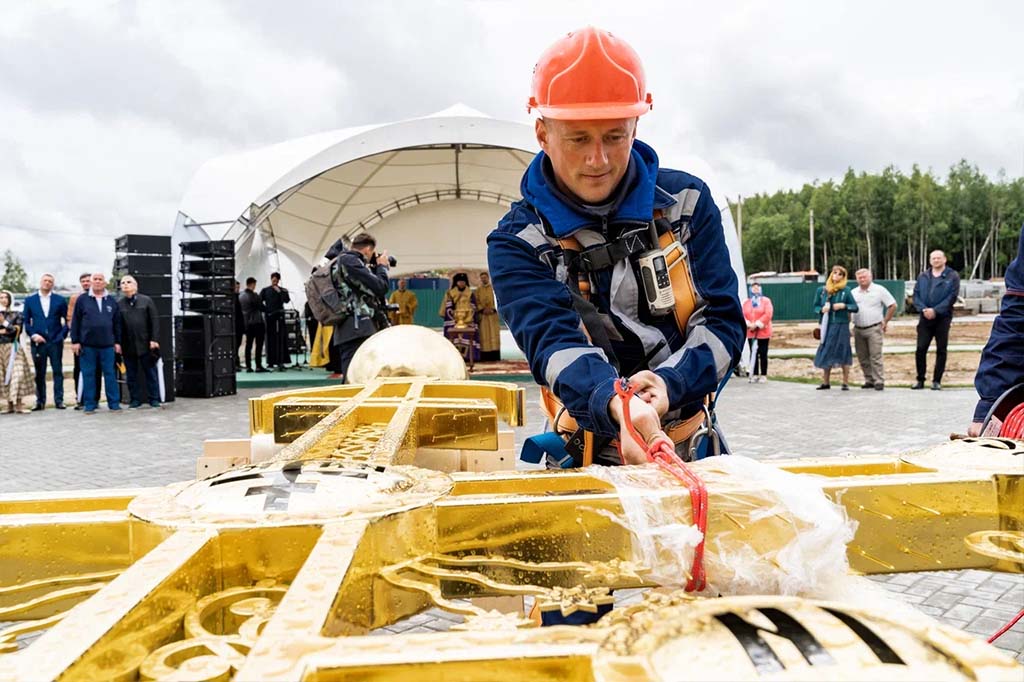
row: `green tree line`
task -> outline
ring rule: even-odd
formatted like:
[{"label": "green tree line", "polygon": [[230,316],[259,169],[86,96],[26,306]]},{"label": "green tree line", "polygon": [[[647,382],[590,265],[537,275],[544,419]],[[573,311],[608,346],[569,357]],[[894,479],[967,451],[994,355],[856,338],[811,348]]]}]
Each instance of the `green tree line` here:
[{"label": "green tree line", "polygon": [[[842,180],[804,185],[800,190],[761,194],[742,199],[742,247],[746,272],[811,270],[809,223],[813,210],[815,269],[825,273],[834,264],[844,265],[851,275],[856,268],[870,267],[879,279],[912,279],[927,266],[930,251],[941,248],[963,278],[1000,277],[1015,255],[1021,226],[1024,221],[1024,178],[1008,179],[1002,171],[994,181],[963,159],[941,179],[915,165],[908,176],[892,165],[877,174],[848,170]],[[738,222],[740,205],[730,203],[734,221]]]}]

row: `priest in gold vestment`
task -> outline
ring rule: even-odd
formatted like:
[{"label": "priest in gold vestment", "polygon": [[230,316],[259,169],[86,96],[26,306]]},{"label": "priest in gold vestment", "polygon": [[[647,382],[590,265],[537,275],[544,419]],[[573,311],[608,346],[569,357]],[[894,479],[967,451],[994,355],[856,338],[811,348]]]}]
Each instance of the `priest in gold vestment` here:
[{"label": "priest in gold vestment", "polygon": [[415,312],[418,306],[418,300],[415,294],[411,290],[407,289],[407,279],[401,278],[398,283],[398,289],[393,292],[389,299],[389,303],[398,306],[398,310],[389,312],[389,317],[393,325],[408,324],[413,324]]},{"label": "priest in gold vestment", "polygon": [[477,322],[477,306],[475,297],[469,288],[467,274],[461,272],[453,275],[451,288],[447,291],[442,301],[439,314],[443,319],[443,333],[460,351],[470,364],[478,360],[480,349]]},{"label": "priest in gold vestment", "polygon": [[481,284],[477,287],[475,294],[478,313],[479,338],[480,346],[480,360],[484,362],[492,361],[496,362],[500,360],[500,324],[496,306],[494,291],[487,272],[481,272],[480,277]]}]

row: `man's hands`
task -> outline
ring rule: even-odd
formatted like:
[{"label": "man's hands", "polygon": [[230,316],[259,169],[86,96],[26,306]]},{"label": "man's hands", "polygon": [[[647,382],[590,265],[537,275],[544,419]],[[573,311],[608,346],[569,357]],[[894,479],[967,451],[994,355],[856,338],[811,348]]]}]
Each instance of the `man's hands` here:
[{"label": "man's hands", "polygon": [[32,341],[37,344],[41,344],[45,343],[45,338],[41,336],[41,335],[37,333],[32,335],[31,338]]},{"label": "man's hands", "polygon": [[[631,423],[646,443],[650,443],[655,437],[664,435],[661,429],[660,417],[653,406],[634,395],[631,399],[629,405]],[[635,440],[623,422],[623,409],[622,400],[616,395],[609,403],[609,410],[612,417],[620,426],[619,440],[623,459],[626,464],[641,464],[647,461],[646,451]]]},{"label": "man's hands", "polygon": [[[657,437],[665,436],[661,424],[661,417],[668,411],[669,405],[667,390],[664,380],[654,372],[645,370],[634,374],[629,380],[635,391],[629,403],[630,419],[633,426],[647,445]],[[646,450],[636,442],[624,422],[622,401],[617,395],[609,402],[609,412],[615,422],[620,425],[619,443],[625,464],[641,464],[647,461]]]},{"label": "man's hands", "polygon": [[156,350],[160,347],[158,342],[154,341],[150,341],[149,344],[149,348],[152,350]]},{"label": "man's hands", "polygon": [[72,351],[74,355],[80,355],[81,345],[77,343],[72,343],[71,346]]},{"label": "man's hands", "polygon": [[972,422],[969,427],[967,431],[967,435],[971,437],[980,437],[983,424],[982,422]]},{"label": "man's hands", "polygon": [[645,370],[632,375],[629,380],[635,391],[635,396],[654,407],[660,420],[669,409],[669,402],[666,385],[661,376],[649,370]]},{"label": "man's hands", "polygon": [[115,343],[114,347],[115,351],[118,355],[122,353],[122,348],[120,344]]},{"label": "man's hands", "polygon": [[929,320],[935,319],[936,314],[933,308],[927,308],[922,311],[924,317]]}]

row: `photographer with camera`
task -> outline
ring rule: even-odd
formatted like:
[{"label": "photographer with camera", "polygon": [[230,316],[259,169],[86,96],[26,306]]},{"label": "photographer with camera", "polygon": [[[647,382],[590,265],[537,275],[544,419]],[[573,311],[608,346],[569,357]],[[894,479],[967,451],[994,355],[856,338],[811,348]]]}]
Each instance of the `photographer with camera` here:
[{"label": "photographer with camera", "polygon": [[335,353],[331,353],[333,367],[347,382],[347,371],[352,358],[359,346],[375,332],[388,326],[386,296],[389,288],[388,265],[395,266],[396,260],[385,251],[376,252],[376,239],[368,233],[361,233],[354,237],[350,248],[346,248],[340,239],[327,252],[324,262],[334,261],[331,267],[331,275],[340,291],[343,287],[354,300],[347,302],[352,312],[341,322],[335,324],[331,340],[333,349],[337,350],[337,365],[334,361]]}]

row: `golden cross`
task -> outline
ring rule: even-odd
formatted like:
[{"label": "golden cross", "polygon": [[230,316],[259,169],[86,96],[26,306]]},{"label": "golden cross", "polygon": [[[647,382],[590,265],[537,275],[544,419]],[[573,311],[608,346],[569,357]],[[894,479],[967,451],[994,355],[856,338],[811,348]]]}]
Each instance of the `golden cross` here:
[{"label": "golden cross", "polygon": [[[1020,679],[1021,667],[988,645],[917,614],[885,614],[865,603],[841,605],[773,595],[700,598],[675,590],[649,592],[643,603],[614,611],[594,626],[537,628],[523,615],[489,613],[468,598],[511,594],[532,595],[541,610],[594,611],[610,603],[613,589],[654,585],[667,566],[685,583],[685,562],[660,561],[658,553],[636,557],[636,528],[625,521],[637,504],[677,528],[691,524],[686,491],[647,466],[568,471],[446,474],[411,466],[420,447],[495,448],[498,415],[512,423],[522,422],[522,391],[508,385],[404,379],[351,387],[282,392],[251,401],[251,429],[288,444],[271,460],[202,480],[137,491],[93,491],[0,497],[0,621],[15,621],[0,637],[0,679],[387,680],[653,680],[712,675],[749,679],[786,673],[819,678],[841,670],[872,671],[879,678],[914,675]],[[759,583],[783,592],[794,548],[815,531],[817,519],[794,512],[797,502],[772,491],[773,476],[819,487],[860,524],[847,549],[851,568],[863,574],[967,567],[1020,571],[1024,563],[1024,443],[982,440],[951,443],[927,452],[899,457],[787,460],[764,466],[739,458],[713,458],[693,465],[707,483],[710,499],[707,566],[711,584],[741,584],[733,557],[744,554]],[[466,618],[452,632],[380,637],[370,632],[436,606]],[[16,640],[36,630],[44,633],[20,651]],[[623,484],[637,480],[642,495]]]}]

